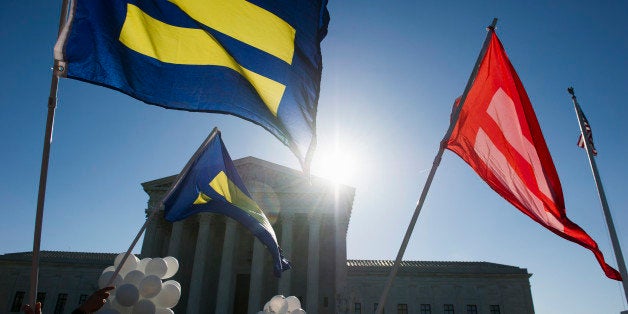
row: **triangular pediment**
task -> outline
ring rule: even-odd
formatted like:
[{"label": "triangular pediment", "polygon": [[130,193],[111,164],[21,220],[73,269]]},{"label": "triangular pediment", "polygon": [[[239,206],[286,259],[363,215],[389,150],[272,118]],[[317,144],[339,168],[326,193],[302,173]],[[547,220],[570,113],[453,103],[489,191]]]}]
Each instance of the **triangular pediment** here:
[{"label": "triangular pediment", "polygon": [[[327,179],[315,176],[307,177],[301,171],[273,163],[257,158],[250,156],[234,160],[234,164],[240,175],[245,182],[250,181],[246,179],[263,180],[266,184],[276,186],[288,186],[293,187],[301,185],[303,189],[308,190],[311,188],[320,188],[324,186],[335,186],[336,184]],[[142,186],[146,192],[150,191],[167,190],[173,184],[176,179],[177,175],[169,176],[149,181],[142,183]],[[342,191],[351,195],[352,198],[355,192],[355,188],[342,184],[338,184],[338,188]]]},{"label": "triangular pediment", "polygon": [[143,188],[147,193],[150,191],[167,190],[173,183],[176,179],[177,175],[172,175],[170,176],[169,176],[142,183],[141,184]]},{"label": "triangular pediment", "polygon": [[[317,199],[321,202],[336,202],[340,208],[346,208],[348,218],[350,216],[356,189],[346,185],[338,184],[326,179],[315,176],[307,177],[301,171],[249,156],[234,160],[234,164],[249,192],[257,199],[269,199],[279,197],[280,194],[284,198],[290,196],[292,200],[307,199]],[[169,176],[142,183],[143,190],[155,201],[160,200],[176,180],[178,175]]]}]

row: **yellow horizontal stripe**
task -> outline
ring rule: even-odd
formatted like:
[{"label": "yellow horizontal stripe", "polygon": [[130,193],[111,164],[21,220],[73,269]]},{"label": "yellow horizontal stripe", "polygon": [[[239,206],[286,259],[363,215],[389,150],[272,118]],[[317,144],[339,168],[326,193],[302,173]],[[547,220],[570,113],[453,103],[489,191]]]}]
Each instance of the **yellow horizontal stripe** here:
[{"label": "yellow horizontal stripe", "polygon": [[257,93],[273,115],[277,116],[277,110],[285,89],[285,85],[258,74],[243,67],[234,60],[215,40],[210,34],[200,29],[184,28],[170,25],[153,18],[134,5],[128,3],[126,18],[122,28],[119,40],[129,48],[139,53],[156,59],[166,63],[186,65],[211,65],[227,67],[239,73],[252,84]]},{"label": "yellow horizontal stripe", "polygon": [[295,29],[289,24],[272,13],[244,0],[170,0],[195,20],[226,35],[266,52],[292,65],[294,47]]}]

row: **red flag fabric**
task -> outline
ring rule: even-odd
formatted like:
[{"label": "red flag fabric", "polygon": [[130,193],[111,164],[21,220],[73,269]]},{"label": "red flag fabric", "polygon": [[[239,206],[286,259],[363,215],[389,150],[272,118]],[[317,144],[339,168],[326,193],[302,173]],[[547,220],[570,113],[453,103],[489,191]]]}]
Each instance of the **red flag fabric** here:
[{"label": "red flag fabric", "polygon": [[567,218],[561,184],[534,112],[524,87],[511,64],[497,35],[493,33],[488,49],[481,63],[476,77],[463,105],[459,118],[451,136],[446,143],[446,148],[456,153],[475,170],[482,179],[494,190],[522,212],[557,235],[579,244],[592,251],[607,277],[621,281],[621,275],[605,262],[604,258],[595,241],[577,225]]}]

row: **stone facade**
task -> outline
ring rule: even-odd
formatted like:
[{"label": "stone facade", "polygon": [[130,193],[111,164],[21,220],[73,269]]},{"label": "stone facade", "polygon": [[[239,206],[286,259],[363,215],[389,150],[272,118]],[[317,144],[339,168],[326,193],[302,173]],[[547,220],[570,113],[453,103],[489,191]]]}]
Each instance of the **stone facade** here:
[{"label": "stone facade", "polygon": [[[38,294],[43,297],[43,313],[69,313],[85,300],[87,296],[97,289],[97,281],[104,268],[112,265],[116,254],[110,253],[89,253],[41,251],[40,256],[40,270],[38,280]],[[30,288],[30,276],[32,260],[32,252],[0,254],[0,313],[20,312],[20,305],[28,303],[28,292]]]},{"label": "stone facade", "polygon": [[[198,313],[209,309],[219,313],[257,313],[270,298],[277,294],[294,295],[300,298],[306,311],[313,313],[335,313],[336,298],[346,281],[346,234],[355,191],[351,187],[330,184],[324,180],[313,177],[309,180],[297,171],[248,156],[233,162],[252,197],[265,211],[276,233],[280,245],[292,265],[292,269],[284,273],[281,278],[275,278],[272,273],[272,261],[264,246],[244,228],[229,218],[221,215],[202,213],[173,224],[164,220],[162,214],[148,224],[142,250],[142,256],[176,256],[180,262],[179,272],[175,277],[189,293],[184,295],[175,310],[179,312]],[[159,209],[160,201],[176,178],[172,176],[141,184],[149,196],[147,214]]]},{"label": "stone facade", "polygon": [[[448,262],[402,261],[388,297],[385,308],[385,313],[446,313],[527,314],[534,313],[529,280],[530,275],[526,269],[510,266],[484,262]],[[353,313],[374,313],[374,309],[379,300],[393,265],[393,261],[348,260],[347,308]],[[448,313],[445,309],[452,309]]]},{"label": "stone facade", "polygon": [[[245,229],[231,219],[221,215],[202,213],[174,223],[167,222],[159,214],[148,223],[141,251],[143,257],[170,256],[178,257],[180,268],[174,279],[182,284],[182,298],[174,309],[176,313],[257,313],[266,301],[276,294],[293,295],[301,299],[303,308],[309,313],[374,313],[373,306],[378,300],[392,265],[392,261],[346,260],[346,238],[355,190],[349,186],[336,185],[319,178],[306,179],[298,171],[250,157],[233,161],[253,199],[264,209],[274,229],[285,256],[292,262],[292,268],[277,279],[272,274],[272,260],[264,246]],[[405,261],[401,266],[387,302],[386,313],[455,313],[445,311],[451,306],[456,313],[516,314],[521,313],[534,313],[527,270],[518,267],[478,262],[415,262]],[[54,313],[58,303],[65,300],[65,308],[57,313],[69,313],[79,302],[80,298],[94,291],[102,269],[112,264],[116,254],[64,252],[42,252],[39,291],[47,293],[43,313]],[[10,312],[22,292],[28,293],[31,253],[13,253],[0,256],[0,313]],[[141,184],[149,196],[147,215],[158,209],[161,199],[176,178],[172,176]]]}]

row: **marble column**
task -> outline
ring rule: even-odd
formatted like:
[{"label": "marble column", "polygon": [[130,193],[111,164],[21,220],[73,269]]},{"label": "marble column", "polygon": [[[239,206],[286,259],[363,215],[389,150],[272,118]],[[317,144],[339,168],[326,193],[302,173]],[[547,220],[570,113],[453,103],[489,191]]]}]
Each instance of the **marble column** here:
[{"label": "marble column", "polygon": [[308,257],[307,279],[306,302],[306,313],[318,313],[318,301],[319,279],[320,230],[321,221],[320,220],[320,216],[316,215],[312,215],[309,219]]},{"label": "marble column", "polygon": [[[289,260],[290,260],[292,249],[293,230],[294,218],[294,214],[288,213],[282,213],[282,223],[281,246],[284,256]],[[291,271],[287,271],[283,272],[281,277],[279,280],[278,290],[278,294],[286,296],[290,296],[291,284]]]},{"label": "marble column", "polygon": [[346,238],[348,225],[345,203],[343,202],[336,201],[334,209],[335,225],[334,235],[335,251],[335,294],[340,299],[347,297],[346,285],[347,279],[347,259]]},{"label": "marble column", "polygon": [[184,221],[180,220],[173,223],[169,242],[168,251],[168,255],[172,256],[180,260],[179,252],[180,254],[182,242],[181,242],[183,231],[184,225]]},{"label": "marble column", "polygon": [[262,310],[261,305],[262,286],[264,259],[264,252],[265,248],[263,244],[256,238],[254,238],[252,259],[249,294],[248,311],[249,314],[255,314]]},{"label": "marble column", "polygon": [[202,311],[203,289],[204,275],[208,258],[207,253],[209,251],[210,239],[210,225],[212,218],[212,214],[208,213],[198,213],[198,232],[194,256],[191,279],[189,289],[187,309],[187,313],[201,313]]},{"label": "marble column", "polygon": [[[141,251],[142,256],[156,256],[153,251],[156,251],[155,247],[155,242],[157,229],[158,219],[158,214],[155,214],[150,220],[147,225],[145,232],[142,246]],[[148,208],[145,211],[148,220],[151,215],[155,209]]]},{"label": "marble column", "polygon": [[229,307],[232,302],[231,297],[231,284],[233,268],[234,251],[236,244],[236,221],[230,218],[225,217],[226,224],[225,235],[223,243],[218,289],[216,309],[215,314],[227,314],[229,310]]}]

